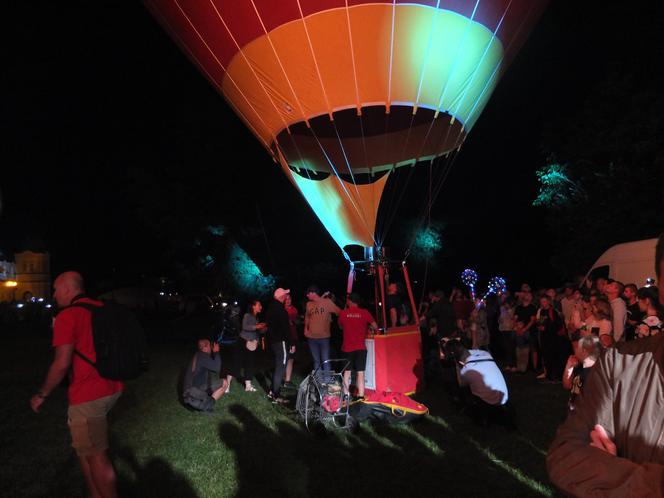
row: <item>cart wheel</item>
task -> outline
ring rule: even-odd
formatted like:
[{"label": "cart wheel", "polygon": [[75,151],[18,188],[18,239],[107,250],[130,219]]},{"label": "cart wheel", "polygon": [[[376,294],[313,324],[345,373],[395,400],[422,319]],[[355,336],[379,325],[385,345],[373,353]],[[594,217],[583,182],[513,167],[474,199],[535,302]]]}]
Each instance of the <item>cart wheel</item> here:
[{"label": "cart wheel", "polygon": [[356,428],[358,424],[357,420],[351,415],[347,413],[346,419],[346,423],[344,429],[348,431],[349,432],[353,432]]},{"label": "cart wheel", "polygon": [[320,403],[318,392],[313,382],[310,382],[307,387],[306,397],[305,398],[303,418],[304,418],[305,425],[309,430],[314,425],[318,417],[318,410]]},{"label": "cart wheel", "polygon": [[351,432],[357,427],[357,422],[351,415],[347,413],[346,415],[338,415],[334,417],[334,427],[346,431]]}]

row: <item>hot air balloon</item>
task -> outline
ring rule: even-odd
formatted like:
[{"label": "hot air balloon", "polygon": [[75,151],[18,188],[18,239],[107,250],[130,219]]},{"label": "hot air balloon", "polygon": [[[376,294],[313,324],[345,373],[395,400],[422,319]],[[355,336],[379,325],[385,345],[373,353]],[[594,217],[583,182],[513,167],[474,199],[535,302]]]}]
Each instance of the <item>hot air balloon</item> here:
[{"label": "hot air balloon", "polygon": [[480,115],[500,77],[546,5],[546,0],[412,0],[374,1],[352,0],[145,0],[149,8],[186,53],[224,97],[301,192],[340,248],[354,244],[366,247],[380,245],[375,235],[376,219],[380,198],[390,174],[397,168],[440,157],[458,148]]},{"label": "hot air balloon", "polygon": [[383,235],[376,236],[376,220],[381,196],[390,177],[400,168],[434,160],[458,149],[482,112],[499,79],[545,8],[546,0],[144,0],[152,13],[216,88],[297,187],[340,248],[358,246],[381,249]]}]

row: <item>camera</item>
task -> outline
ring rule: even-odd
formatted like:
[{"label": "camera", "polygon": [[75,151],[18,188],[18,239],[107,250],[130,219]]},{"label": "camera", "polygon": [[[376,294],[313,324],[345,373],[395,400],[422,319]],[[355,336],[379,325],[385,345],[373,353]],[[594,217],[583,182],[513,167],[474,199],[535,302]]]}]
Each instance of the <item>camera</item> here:
[{"label": "camera", "polygon": [[458,358],[459,348],[463,347],[461,340],[458,338],[444,338],[440,340],[441,359],[443,363],[451,366],[457,364]]}]

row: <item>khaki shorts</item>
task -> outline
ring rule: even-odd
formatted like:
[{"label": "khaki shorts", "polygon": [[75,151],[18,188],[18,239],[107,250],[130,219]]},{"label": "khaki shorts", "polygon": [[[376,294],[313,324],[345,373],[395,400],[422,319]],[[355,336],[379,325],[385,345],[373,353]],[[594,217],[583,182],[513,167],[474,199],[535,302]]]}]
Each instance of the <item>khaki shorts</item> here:
[{"label": "khaki shorts", "polygon": [[72,438],[72,446],[79,456],[86,456],[96,454],[105,451],[108,447],[108,433],[107,414],[114,405],[122,392],[117,392],[112,395],[76,405],[70,405],[68,409],[68,424]]}]

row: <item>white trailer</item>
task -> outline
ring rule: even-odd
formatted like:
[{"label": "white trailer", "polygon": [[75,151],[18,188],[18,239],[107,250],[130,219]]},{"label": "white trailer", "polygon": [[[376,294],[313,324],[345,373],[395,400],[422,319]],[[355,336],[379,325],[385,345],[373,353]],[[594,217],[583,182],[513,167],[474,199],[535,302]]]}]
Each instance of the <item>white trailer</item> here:
[{"label": "white trailer", "polygon": [[596,278],[603,277],[617,280],[625,284],[632,283],[636,284],[639,288],[645,286],[648,279],[655,281],[655,248],[658,238],[642,240],[618,244],[611,247],[604,252],[592,266],[586,277]]}]

